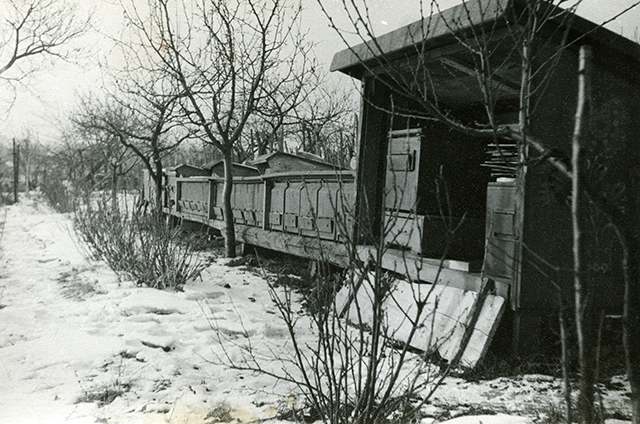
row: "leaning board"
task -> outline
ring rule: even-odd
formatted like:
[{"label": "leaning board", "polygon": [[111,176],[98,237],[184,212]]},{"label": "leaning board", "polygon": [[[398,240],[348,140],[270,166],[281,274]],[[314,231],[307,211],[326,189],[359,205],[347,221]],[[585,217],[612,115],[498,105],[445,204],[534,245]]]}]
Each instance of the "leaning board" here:
[{"label": "leaning board", "polygon": [[[388,337],[405,343],[411,336],[410,346],[425,351],[437,351],[444,359],[451,361],[455,359],[460,349],[464,349],[459,358],[461,366],[473,368],[485,353],[493,337],[504,308],[505,298],[489,294],[484,297],[478,292],[438,284],[418,283],[410,283],[404,280],[388,281],[392,288],[383,301],[383,318]],[[352,322],[371,325],[373,318],[373,290],[374,274],[355,276],[354,281],[346,284],[336,297],[336,310],[340,312],[344,318]],[[418,302],[422,302],[426,305],[418,317]],[[416,331],[410,336],[415,321],[417,326]],[[475,308],[480,308],[474,316]]]}]

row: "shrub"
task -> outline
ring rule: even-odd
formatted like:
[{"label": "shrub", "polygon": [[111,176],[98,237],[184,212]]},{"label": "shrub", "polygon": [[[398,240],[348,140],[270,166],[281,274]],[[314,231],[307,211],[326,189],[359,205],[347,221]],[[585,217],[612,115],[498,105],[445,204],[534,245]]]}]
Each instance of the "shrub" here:
[{"label": "shrub", "polygon": [[188,237],[184,237],[180,227],[173,227],[160,216],[139,213],[128,206],[128,202],[124,201],[115,204],[112,200],[105,197],[98,197],[86,202],[74,210],[74,230],[85,243],[92,258],[105,261],[114,271],[128,274],[134,278],[137,284],[162,289],[178,289],[190,279],[198,275],[204,267],[204,263],[196,251],[192,248]]}]

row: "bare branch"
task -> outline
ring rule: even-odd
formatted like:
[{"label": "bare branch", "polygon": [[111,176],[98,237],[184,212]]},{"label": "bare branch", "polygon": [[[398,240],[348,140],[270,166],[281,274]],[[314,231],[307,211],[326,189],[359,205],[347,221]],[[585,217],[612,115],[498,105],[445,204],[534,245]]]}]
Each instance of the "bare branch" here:
[{"label": "bare branch", "polygon": [[66,59],[70,57],[71,52],[67,46],[87,30],[89,26],[89,19],[82,20],[75,15],[74,7],[65,1],[43,0],[8,0],[3,11],[4,16],[0,19],[0,75],[4,79],[20,79],[38,69],[33,62],[31,66],[25,66],[20,69],[19,74],[12,77],[4,76],[9,70],[14,69],[20,63],[26,63],[38,57],[45,57]]}]

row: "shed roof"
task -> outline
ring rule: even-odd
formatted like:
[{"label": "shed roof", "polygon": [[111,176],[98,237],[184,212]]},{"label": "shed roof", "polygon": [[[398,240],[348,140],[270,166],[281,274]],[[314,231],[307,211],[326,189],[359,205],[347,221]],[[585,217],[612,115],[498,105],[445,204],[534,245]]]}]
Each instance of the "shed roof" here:
[{"label": "shed roof", "polygon": [[[335,54],[330,67],[330,71],[340,71],[360,79],[365,69],[376,64],[376,60],[383,56],[389,61],[410,55],[416,46],[423,46],[426,51],[457,42],[457,37],[463,37],[481,28],[495,30],[504,27],[523,11],[524,0],[467,0],[463,3],[433,15],[425,17],[413,23],[377,37],[373,40],[350,47]],[[571,28],[579,37],[583,37],[593,43],[602,45],[620,54],[631,57],[633,60],[640,61],[640,45],[607,29],[576,15],[570,21]],[[559,13],[554,21],[558,25],[564,25]],[[559,12],[563,10],[553,5]]]},{"label": "shed roof", "polygon": [[285,158],[293,163],[306,163],[313,164],[317,166],[329,169],[334,169],[339,168],[334,165],[326,161],[320,157],[306,152],[300,152],[295,154],[285,152],[278,151],[262,155],[250,162],[251,165],[259,167],[264,166],[268,167],[275,158]]},{"label": "shed roof", "polygon": [[[239,163],[233,163],[232,170],[232,174],[235,176],[255,176],[259,175],[259,171],[254,167]],[[204,165],[203,168],[207,170],[212,174],[219,176],[224,176],[224,160],[217,160],[212,162],[211,162]]]},{"label": "shed roof", "polygon": [[206,170],[201,167],[199,167],[187,164],[180,164],[175,166],[167,169],[171,171],[175,172],[177,176],[181,177],[200,176],[207,176],[210,174]]}]

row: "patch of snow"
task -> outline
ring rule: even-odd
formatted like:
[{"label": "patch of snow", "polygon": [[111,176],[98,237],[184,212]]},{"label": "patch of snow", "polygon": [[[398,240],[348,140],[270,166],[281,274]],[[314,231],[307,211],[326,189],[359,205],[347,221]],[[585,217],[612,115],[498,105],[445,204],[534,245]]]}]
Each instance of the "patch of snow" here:
[{"label": "patch of snow", "polygon": [[173,292],[141,287],[137,290],[133,291],[119,302],[119,306],[122,310],[123,315],[147,314],[168,315],[176,313],[183,314],[187,312],[195,306],[193,301],[181,299],[181,294]]},{"label": "patch of snow", "polygon": [[460,417],[446,421],[440,424],[533,424],[534,422],[531,418],[509,415],[499,414],[497,415],[481,415]]}]

